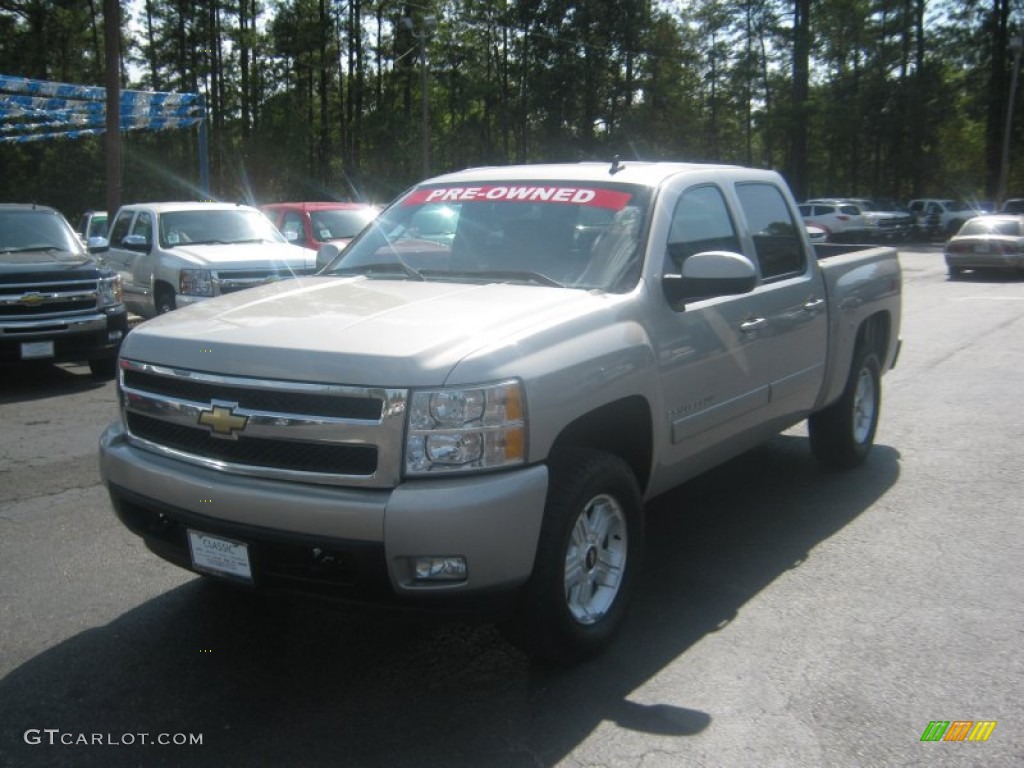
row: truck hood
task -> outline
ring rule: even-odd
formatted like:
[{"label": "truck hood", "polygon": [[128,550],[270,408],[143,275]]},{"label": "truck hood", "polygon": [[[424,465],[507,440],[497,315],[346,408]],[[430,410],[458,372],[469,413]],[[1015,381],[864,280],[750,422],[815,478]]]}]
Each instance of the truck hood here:
[{"label": "truck hood", "polygon": [[200,267],[219,268],[227,267],[236,268],[243,268],[277,266],[298,269],[310,269],[315,267],[316,251],[285,243],[235,243],[233,244],[180,244],[168,249],[167,253]]},{"label": "truck hood", "polygon": [[910,220],[913,215],[907,212],[891,211],[875,211],[866,211],[865,215],[875,218],[877,220],[882,220],[903,219]]},{"label": "truck hood", "polygon": [[62,279],[66,277],[81,279],[86,279],[100,275],[100,270],[96,261],[90,256],[80,252],[64,251],[49,251],[41,250],[10,253],[0,252],[0,281],[15,282],[36,279],[45,280]]},{"label": "truck hood", "polygon": [[550,287],[504,284],[479,285],[370,279],[363,277],[316,277],[273,283],[194,305],[143,323],[130,333],[122,346],[123,357],[167,366],[234,375],[368,386],[408,387],[441,385],[457,362],[481,348],[521,343],[531,330],[608,309],[609,297],[600,293]]}]

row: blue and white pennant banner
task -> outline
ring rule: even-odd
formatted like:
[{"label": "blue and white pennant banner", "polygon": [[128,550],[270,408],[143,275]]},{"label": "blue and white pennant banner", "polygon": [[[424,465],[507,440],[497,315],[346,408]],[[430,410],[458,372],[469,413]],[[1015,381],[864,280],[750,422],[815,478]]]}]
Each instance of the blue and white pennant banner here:
[{"label": "blue and white pennant banner", "polygon": [[[0,143],[9,142],[19,143],[57,138],[76,138],[104,133],[106,88],[50,82],[0,75]],[[199,94],[123,90],[120,97],[121,130],[161,130],[187,127],[201,122],[207,114]]]}]

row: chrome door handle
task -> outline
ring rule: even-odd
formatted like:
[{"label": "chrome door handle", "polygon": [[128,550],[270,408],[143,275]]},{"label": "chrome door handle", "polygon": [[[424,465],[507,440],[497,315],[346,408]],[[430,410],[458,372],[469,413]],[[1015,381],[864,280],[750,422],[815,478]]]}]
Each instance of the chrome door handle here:
[{"label": "chrome door handle", "polygon": [[810,298],[803,306],[804,311],[811,312],[815,312],[821,309],[825,303],[825,299],[814,298]]},{"label": "chrome door handle", "polygon": [[749,333],[763,329],[768,325],[768,321],[764,318],[754,318],[746,321],[740,324],[740,330],[744,333]]}]

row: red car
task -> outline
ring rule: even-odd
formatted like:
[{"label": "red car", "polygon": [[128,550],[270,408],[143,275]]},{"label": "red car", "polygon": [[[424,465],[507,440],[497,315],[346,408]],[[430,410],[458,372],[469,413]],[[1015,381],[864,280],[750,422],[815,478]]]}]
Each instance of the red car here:
[{"label": "red car", "polygon": [[363,203],[341,202],[294,202],[262,205],[261,210],[281,232],[290,243],[316,250],[325,243],[330,242],[344,246],[379,214],[381,207]]}]

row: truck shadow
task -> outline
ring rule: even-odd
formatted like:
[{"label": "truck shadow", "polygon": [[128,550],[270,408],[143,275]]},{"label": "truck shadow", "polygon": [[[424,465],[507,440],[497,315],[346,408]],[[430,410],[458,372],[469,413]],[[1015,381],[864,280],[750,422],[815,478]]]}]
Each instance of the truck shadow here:
[{"label": "truck shadow", "polygon": [[39,400],[103,388],[112,381],[91,376],[88,365],[39,362],[0,369],[0,404],[6,404]]},{"label": "truck shadow", "polygon": [[[805,437],[785,435],[653,501],[648,506],[648,550],[637,599],[623,633],[605,656],[569,670],[554,670],[534,663],[502,641],[493,627],[359,615],[310,603],[260,599],[196,579],[139,605],[108,624],[73,637],[27,661],[0,682],[0,763],[19,765],[306,765],[407,767],[444,766],[551,766],[565,758],[605,721],[656,738],[678,739],[703,731],[715,714],[686,706],[687,691],[673,689],[671,701],[639,704],[630,695],[703,639],[727,625],[774,580],[813,557],[815,548],[871,507],[899,478],[899,455],[893,448],[878,446],[864,469],[848,473],[824,473],[809,456]],[[203,746],[57,746],[25,744],[25,730],[49,728],[72,734],[202,734]]]}]

